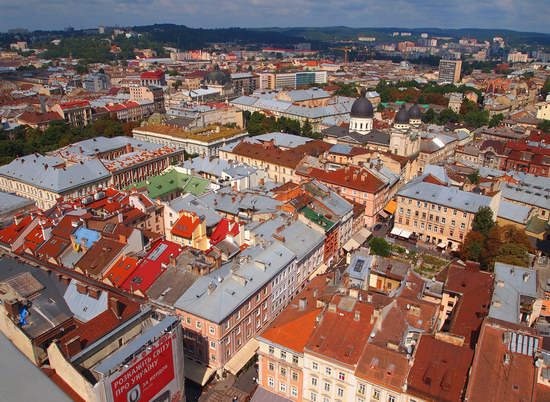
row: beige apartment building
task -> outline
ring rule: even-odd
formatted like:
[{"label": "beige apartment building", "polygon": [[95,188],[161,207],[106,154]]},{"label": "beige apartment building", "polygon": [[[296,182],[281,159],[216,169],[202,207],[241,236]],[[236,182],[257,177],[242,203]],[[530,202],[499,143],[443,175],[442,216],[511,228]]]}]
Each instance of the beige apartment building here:
[{"label": "beige apartment building", "polygon": [[412,234],[416,234],[420,240],[436,245],[441,248],[450,247],[456,250],[463,241],[465,236],[471,228],[475,213],[482,207],[490,206],[496,218],[499,209],[500,199],[500,192],[492,197],[466,192],[453,187],[449,187],[437,182],[432,176],[428,175],[412,181],[402,188],[397,194],[397,207],[394,228],[391,232],[395,235],[408,238]]}]

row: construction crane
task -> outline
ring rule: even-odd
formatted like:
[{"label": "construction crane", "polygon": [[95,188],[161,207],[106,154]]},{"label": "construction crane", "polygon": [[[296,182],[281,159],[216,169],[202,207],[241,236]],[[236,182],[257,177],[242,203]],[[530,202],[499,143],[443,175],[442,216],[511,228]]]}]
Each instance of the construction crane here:
[{"label": "construction crane", "polygon": [[344,63],[348,63],[349,61],[349,54],[353,49],[350,47],[338,47],[340,48],[335,48],[332,50],[339,50],[344,52]]}]

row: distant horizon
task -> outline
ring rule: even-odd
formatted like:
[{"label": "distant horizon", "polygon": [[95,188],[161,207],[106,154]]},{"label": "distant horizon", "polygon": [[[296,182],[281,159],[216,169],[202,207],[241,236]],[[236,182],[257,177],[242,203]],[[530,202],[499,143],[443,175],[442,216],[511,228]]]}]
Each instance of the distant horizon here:
[{"label": "distant horizon", "polygon": [[509,31],[519,33],[531,34],[550,35],[550,32],[533,31],[529,31],[506,28],[461,27],[451,28],[444,28],[436,26],[409,27],[399,26],[362,26],[340,25],[323,25],[315,26],[313,25],[303,26],[218,26],[214,27],[192,26],[183,23],[165,22],[154,22],[143,24],[131,24],[127,25],[119,24],[98,24],[97,26],[81,27],[76,27],[69,25],[63,27],[51,28],[38,28],[34,29],[25,27],[19,27],[9,28],[0,32],[5,33],[13,29],[24,29],[30,32],[39,31],[62,31],[69,27],[73,28],[77,31],[86,30],[96,30],[101,26],[108,28],[128,28],[159,25],[172,25],[185,26],[192,29],[227,29],[234,28],[251,30],[264,29],[280,29],[284,30],[293,29],[315,29],[338,28],[363,29],[368,30],[388,29],[389,30],[393,29],[401,31],[413,30],[418,31],[441,30],[458,31],[462,30],[505,31]]},{"label": "distant horizon", "polygon": [[[343,26],[354,28],[379,28],[408,26],[400,29],[421,29],[427,27],[446,27],[438,29],[502,29],[524,32],[550,34],[550,15],[546,12],[548,0],[526,0],[519,2],[508,0],[463,0],[459,2],[443,2],[439,0],[348,0],[345,4],[331,0],[320,2],[312,0],[235,0],[228,2],[204,0],[198,4],[183,0],[74,0],[70,2],[63,0],[52,0],[45,2],[38,0],[27,0],[17,3],[12,0],[0,0],[3,16],[0,22],[0,31],[5,32],[11,29],[20,28],[33,30],[61,30],[69,25],[77,29],[93,29],[100,25],[111,26],[135,26],[152,25],[161,20],[169,23],[207,29],[237,27],[249,28],[290,27],[320,27]],[[466,24],[481,28],[460,28]]]}]

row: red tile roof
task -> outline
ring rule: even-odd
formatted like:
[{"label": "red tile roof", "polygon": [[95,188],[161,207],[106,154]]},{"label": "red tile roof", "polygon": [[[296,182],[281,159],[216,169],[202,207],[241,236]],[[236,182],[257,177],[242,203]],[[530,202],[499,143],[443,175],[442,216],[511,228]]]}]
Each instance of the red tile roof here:
[{"label": "red tile roof", "polygon": [[[80,216],[70,215],[66,215],[52,228],[52,235],[60,237],[64,239],[70,239],[71,234],[75,231],[80,224]],[[74,227],[72,223],[75,223],[78,222]]]},{"label": "red tile roof", "polygon": [[112,285],[116,287],[120,287],[129,276],[134,272],[137,267],[139,260],[133,257],[121,256],[118,261],[114,264],[112,268],[104,274],[104,279],[107,279]]},{"label": "red tile roof", "polygon": [[484,318],[487,316],[493,288],[494,276],[487,272],[476,270],[463,268],[457,264],[452,264],[449,268],[444,286],[444,291],[460,295],[458,303],[454,306],[451,318],[450,333],[465,337],[465,344],[469,344],[474,349]]},{"label": "red tile roof", "polygon": [[133,272],[122,285],[122,288],[130,292],[135,292],[140,291],[143,295],[147,290],[158,278],[164,271],[164,266],[170,263],[171,255],[174,259],[180,254],[181,250],[179,244],[164,240],[155,244],[149,253],[141,262]]},{"label": "red tile roof", "polygon": [[236,236],[240,233],[240,228],[239,223],[232,220],[226,218],[222,218],[222,220],[218,224],[212,233],[210,237],[210,245],[214,246],[226,238],[228,235],[232,236]]},{"label": "red tile roof", "polygon": [[57,236],[52,236],[50,239],[43,243],[41,247],[38,249],[37,254],[40,257],[46,260],[50,258],[57,258],[65,250],[71,245],[71,241]]},{"label": "red tile roof", "polygon": [[323,182],[347,188],[351,188],[363,192],[372,193],[376,193],[383,189],[386,184],[367,169],[353,166],[349,166],[333,171],[328,171],[316,168],[310,169],[305,175]]},{"label": "red tile roof", "polygon": [[164,78],[165,77],[165,73],[162,70],[158,69],[154,71],[149,71],[143,72],[140,76],[141,79],[145,79],[160,80]]},{"label": "red tile roof", "polygon": [[[140,311],[140,305],[130,300],[119,297],[111,296],[108,303],[108,309],[85,323],[79,325],[74,331],[70,331],[59,340],[61,345],[79,335],[82,349],[104,336],[129,319],[135,315]],[[121,303],[122,307],[122,312],[120,318],[115,314],[113,304],[113,298]]]},{"label": "red tile roof", "polygon": [[60,121],[64,118],[56,112],[39,113],[31,112],[26,111],[17,118],[24,124],[26,123],[31,124],[44,124],[48,123],[52,121]]},{"label": "red tile roof", "polygon": [[0,231],[0,242],[7,245],[12,245],[14,241],[18,239],[21,234],[27,227],[31,223],[33,219],[30,215],[26,216],[17,223],[14,223],[1,230]]},{"label": "red tile roof", "polygon": [[59,105],[63,110],[67,109],[80,108],[89,107],[90,105],[88,101],[86,100],[82,100],[84,101],[76,101],[59,103]]},{"label": "red tile roof", "polygon": [[[458,402],[463,400],[466,385],[468,378],[468,371],[473,359],[473,351],[467,346],[459,346],[437,339],[430,335],[422,335],[414,353],[414,360],[408,378],[408,393],[413,396],[418,396],[430,401],[453,402]],[[478,399],[470,399],[473,401]]]},{"label": "red tile roof", "polygon": [[[333,311],[330,306],[324,313],[321,321],[317,329],[306,347],[307,352],[320,356],[339,361],[342,365],[354,366],[358,363],[373,327],[375,322],[370,320],[374,312],[374,308],[349,296],[336,295],[330,303],[337,306]],[[343,306],[353,304],[351,311]],[[355,313],[358,313],[358,319],[356,319]]]},{"label": "red tile roof", "polygon": [[381,386],[386,387],[401,393],[404,389],[409,371],[409,361],[406,355],[383,347],[376,346],[371,344],[367,344],[356,371],[356,376],[359,378]]},{"label": "red tile roof", "polygon": [[508,343],[512,340],[506,341],[505,334],[517,333],[529,337],[538,338],[541,345],[541,339],[536,335],[536,331],[530,328],[506,323],[499,320],[486,319],[482,327],[470,375],[470,382],[465,396],[471,401],[497,402],[504,401],[544,401],[535,397],[536,368],[534,364],[534,357],[510,351]]}]

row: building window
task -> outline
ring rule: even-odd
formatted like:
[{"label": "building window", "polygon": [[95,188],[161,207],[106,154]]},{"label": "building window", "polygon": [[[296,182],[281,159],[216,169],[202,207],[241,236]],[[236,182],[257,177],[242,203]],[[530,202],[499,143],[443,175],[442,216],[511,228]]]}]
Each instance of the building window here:
[{"label": "building window", "polygon": [[293,355],[292,358],[292,363],[294,364],[298,364],[299,360],[298,356],[297,355]]},{"label": "building window", "polygon": [[210,341],[210,347],[211,349],[215,349],[216,347],[216,343],[214,341]]},{"label": "building window", "polygon": [[311,382],[311,383],[313,386],[317,386],[318,382],[317,378],[316,377],[312,377]]},{"label": "building window", "polygon": [[324,389],[326,392],[330,392],[331,388],[331,384],[329,382],[325,382],[324,385]]},{"label": "building window", "polygon": [[197,329],[201,329],[202,327],[202,323],[199,321],[196,322],[196,327]]},{"label": "building window", "polygon": [[461,223],[460,228],[462,230],[466,229],[465,228],[465,223]]},{"label": "building window", "polygon": [[285,367],[280,367],[280,374],[282,377],[286,377],[287,373],[287,371]]},{"label": "building window", "polygon": [[374,389],[372,395],[372,399],[377,400],[377,401],[380,400],[380,390],[376,389]]},{"label": "building window", "polygon": [[318,363],[316,362],[312,362],[312,369],[314,370],[318,370]]},{"label": "building window", "polygon": [[275,387],[274,386],[274,379],[272,377],[268,377],[268,386],[271,388]]},{"label": "building window", "polygon": [[286,393],[286,384],[287,383],[279,381],[279,391],[282,392]]},{"label": "building window", "polygon": [[273,346],[269,346],[269,354],[273,354],[272,355],[274,354],[274,348]]},{"label": "building window", "polygon": [[339,380],[344,381],[345,381],[345,373],[341,372],[339,372],[338,377]]},{"label": "building window", "polygon": [[291,394],[293,397],[297,397],[298,395],[298,389],[296,387],[292,387],[291,390]]},{"label": "building window", "polygon": [[317,402],[317,394],[313,392],[310,393],[310,398],[311,402]]},{"label": "building window", "polygon": [[282,359],[286,359],[286,351],[281,350],[280,353],[280,358]]},{"label": "building window", "polygon": [[338,387],[337,390],[337,396],[340,397],[344,397],[344,389],[340,387]]},{"label": "building window", "polygon": [[274,371],[274,364],[273,362],[269,362],[268,365],[268,370],[272,372]]},{"label": "building window", "polygon": [[209,332],[210,334],[214,334],[215,332],[215,330],[213,326],[210,326],[209,328]]},{"label": "building window", "polygon": [[396,397],[392,395],[391,395],[389,396],[388,397],[388,402],[394,402],[396,401]]},{"label": "building window", "polygon": [[361,395],[365,395],[366,391],[366,385],[361,383],[360,383],[358,387],[358,393]]},{"label": "building window", "polygon": [[331,375],[332,370],[331,369],[330,367],[327,367],[326,366],[325,371],[327,375]]},{"label": "building window", "polygon": [[293,371],[292,374],[292,380],[296,382],[298,381],[299,377],[297,372]]}]

